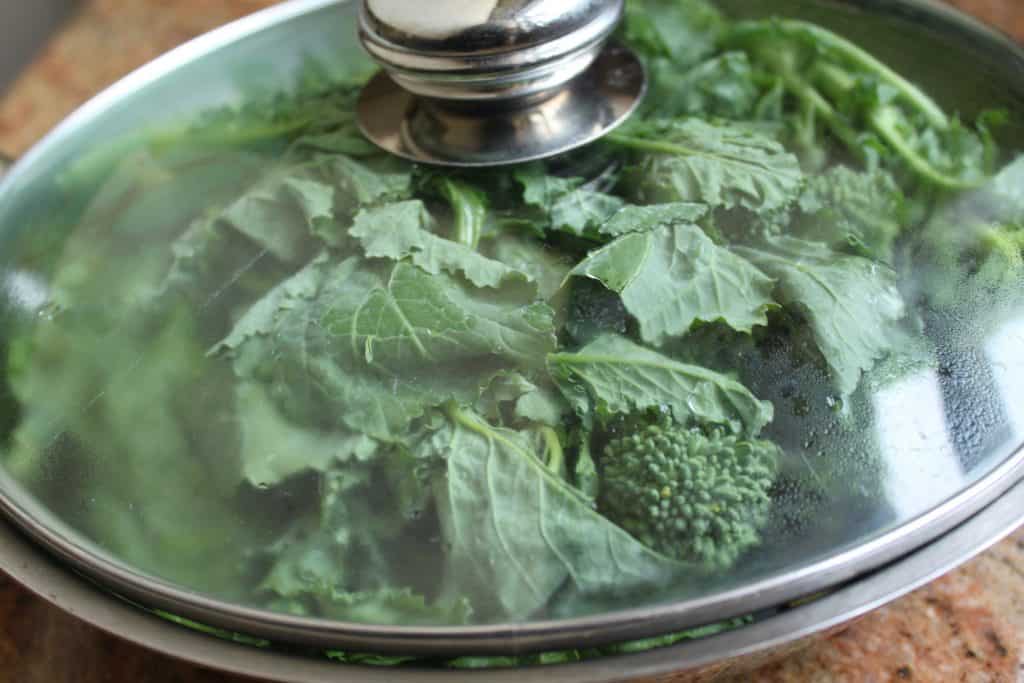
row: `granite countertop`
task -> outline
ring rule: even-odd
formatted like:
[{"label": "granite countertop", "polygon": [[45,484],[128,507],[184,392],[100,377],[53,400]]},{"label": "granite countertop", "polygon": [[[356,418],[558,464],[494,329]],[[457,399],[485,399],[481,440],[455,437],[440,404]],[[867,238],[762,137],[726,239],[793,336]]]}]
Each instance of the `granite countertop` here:
[{"label": "granite countertop", "polygon": [[[1024,534],[1022,530],[962,568],[857,622],[848,630],[787,659],[726,683],[925,681],[930,682],[1024,683]],[[17,156],[87,98],[128,71],[193,36],[232,19],[272,4],[269,0],[90,0],[0,102],[0,153]],[[0,683],[176,683],[240,683],[242,679],[200,669],[153,653],[96,630],[27,593],[0,572]],[[1024,41],[1024,3],[1019,0],[950,0],[961,7]]]}]

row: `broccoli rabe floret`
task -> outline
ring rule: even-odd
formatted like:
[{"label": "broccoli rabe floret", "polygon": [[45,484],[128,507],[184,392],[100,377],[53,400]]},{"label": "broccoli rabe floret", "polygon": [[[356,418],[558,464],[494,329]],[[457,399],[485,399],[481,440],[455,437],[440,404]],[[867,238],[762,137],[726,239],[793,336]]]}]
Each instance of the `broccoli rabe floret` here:
[{"label": "broccoli rabe floret", "polygon": [[604,449],[601,505],[603,512],[647,546],[669,557],[699,565],[711,572],[730,568],[744,552],[759,543],[761,529],[768,520],[771,503],[769,492],[777,471],[777,447],[769,441],[749,440],[717,431],[707,434],[698,428],[686,428],[670,423],[654,423],[628,435],[611,440]]}]

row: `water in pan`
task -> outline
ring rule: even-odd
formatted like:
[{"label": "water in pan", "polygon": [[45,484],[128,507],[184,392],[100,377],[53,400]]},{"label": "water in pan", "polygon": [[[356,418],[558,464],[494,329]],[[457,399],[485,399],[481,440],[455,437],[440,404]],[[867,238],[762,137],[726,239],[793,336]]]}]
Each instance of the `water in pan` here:
[{"label": "water in pan", "polygon": [[[186,101],[184,126],[114,122],[92,149],[69,147],[59,173],[22,189],[20,208],[2,216],[7,237],[4,468],[69,525],[132,568],[222,599],[289,613],[381,624],[511,623],[709,594],[817,561],[904,524],[993,470],[1021,442],[1023,166],[1014,162],[1017,129],[1007,125],[998,150],[988,137],[995,114],[969,124],[987,104],[1003,104],[988,84],[952,97],[950,84],[935,88],[947,110],[830,33],[798,23],[736,23],[695,2],[634,4],[622,36],[648,59],[654,90],[642,112],[625,129],[569,160],[463,175],[409,166],[379,153],[356,133],[351,103],[367,71],[359,59],[283,60],[297,95],[244,91],[245,106],[205,111]],[[913,59],[899,70],[929,87],[935,80]],[[613,168],[594,186],[572,176],[582,168]],[[45,186],[60,202],[36,202]]]}]

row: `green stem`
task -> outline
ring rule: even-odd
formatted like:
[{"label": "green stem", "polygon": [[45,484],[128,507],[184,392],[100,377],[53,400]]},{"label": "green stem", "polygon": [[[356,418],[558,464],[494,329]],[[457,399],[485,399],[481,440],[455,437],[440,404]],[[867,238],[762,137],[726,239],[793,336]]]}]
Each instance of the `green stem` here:
[{"label": "green stem", "polygon": [[600,490],[600,482],[595,462],[591,453],[590,444],[591,435],[589,431],[580,429],[575,436],[575,440],[579,444],[574,473],[575,485],[580,490],[591,500],[597,500]]},{"label": "green stem", "polygon": [[799,20],[774,20],[769,22],[757,21],[739,23],[722,38],[722,45],[749,48],[761,41],[776,42],[779,36],[796,41],[819,53],[824,53],[830,57],[837,57],[842,63],[871,73],[880,81],[894,88],[904,102],[920,112],[932,126],[941,129],[949,128],[949,119],[940,107],[924,92],[867,52],[853,43],[826,29]]},{"label": "green stem", "polygon": [[[603,139],[609,142],[628,149],[678,156],[705,156],[708,152],[672,142],[661,140],[632,136],[622,133],[611,133]],[[719,158],[742,163],[748,161],[737,155],[728,154],[717,151],[713,155]]]},{"label": "green stem", "polygon": [[288,122],[238,128],[214,126],[206,129],[193,130],[192,126],[179,126],[164,130],[142,132],[126,136],[92,151],[75,161],[59,179],[60,184],[67,189],[75,188],[85,183],[94,182],[106,174],[128,155],[138,149],[148,149],[160,154],[178,146],[204,147],[214,150],[250,145],[292,135],[310,125],[311,119],[298,119]]},{"label": "green stem", "polygon": [[193,131],[186,130],[168,131],[148,136],[148,146],[155,151],[162,152],[183,144],[194,146],[208,146],[220,149],[251,145],[290,136],[306,128],[312,123],[312,119],[298,119],[291,121],[238,128],[226,127],[215,127]]},{"label": "green stem", "polygon": [[438,182],[440,194],[448,201],[454,215],[454,231],[453,240],[475,250],[478,246],[484,227],[487,215],[486,198],[474,187],[449,178],[443,178]]},{"label": "green stem", "polygon": [[[898,129],[897,123],[899,119],[898,111],[890,106],[876,106],[867,113],[867,119],[875,131],[907,164],[916,174],[939,187],[956,190],[971,189],[979,186],[984,180],[967,180],[943,172],[918,153]],[[856,134],[846,121],[815,88],[800,77],[793,74],[782,74],[781,81],[793,95],[815,107],[819,115],[848,149],[863,160],[861,145],[857,144]],[[813,71],[832,92],[834,97],[855,86],[849,75],[831,65],[821,65]]]},{"label": "green stem", "polygon": [[[557,487],[586,505],[590,505],[591,501],[577,489],[565,480],[565,476],[552,472],[549,468],[537,455],[506,437],[501,431],[494,428],[470,410],[463,409],[453,402],[445,406],[444,411],[453,424],[473,432],[490,442],[495,442],[506,448],[509,452],[517,454],[532,463]],[[561,452],[561,443],[557,446]],[[558,457],[562,459],[561,453]]]},{"label": "green stem", "polygon": [[1024,233],[1009,234],[1002,230],[997,228],[986,231],[982,238],[982,242],[990,253],[998,253],[1014,272],[1024,268]]},{"label": "green stem", "polygon": [[[775,20],[770,22],[741,22],[722,39],[723,45],[746,50],[754,58],[759,59],[771,67],[785,87],[792,95],[814,107],[820,117],[851,152],[863,159],[864,154],[855,132],[846,120],[814,86],[819,85],[834,99],[839,99],[857,86],[856,72],[866,73],[895,90],[897,100],[910,109],[910,119],[915,112],[929,125],[941,132],[949,130],[950,121],[938,105],[921,90],[865,51],[843,38],[825,29],[803,22],[791,20]],[[874,130],[906,163],[921,178],[944,189],[960,190],[974,188],[983,183],[984,179],[966,179],[943,171],[918,152],[900,129],[900,121],[905,120],[893,104],[872,106],[865,113],[865,117]],[[815,55],[809,76],[799,71],[801,59],[795,58],[800,45]]]},{"label": "green stem", "polygon": [[862,154],[861,147],[858,143],[856,132],[819,91],[801,77],[793,73],[782,73],[779,80],[789,92],[810,107],[844,145],[855,154]]},{"label": "green stem", "polygon": [[869,120],[880,137],[895,150],[914,171],[923,178],[940,187],[953,190],[964,190],[977,188],[986,182],[986,178],[967,179],[947,174],[937,168],[915,150],[904,135],[898,130],[900,115],[892,107],[884,106],[875,108],[869,115]]},{"label": "green stem", "polygon": [[616,145],[634,150],[673,155],[686,156],[698,154],[697,150],[674,143],[632,136],[622,133],[612,133],[603,138],[609,142]]},{"label": "green stem", "polygon": [[446,406],[445,411],[450,420],[456,424],[478,434],[486,439],[498,441],[514,451],[522,450],[518,445],[504,437],[485,423],[473,413],[463,409],[455,403],[451,403]]},{"label": "green stem", "polygon": [[547,465],[549,470],[560,477],[564,475],[564,451],[559,437],[557,433],[553,428],[545,426],[540,429],[540,433],[544,441],[547,458]]}]

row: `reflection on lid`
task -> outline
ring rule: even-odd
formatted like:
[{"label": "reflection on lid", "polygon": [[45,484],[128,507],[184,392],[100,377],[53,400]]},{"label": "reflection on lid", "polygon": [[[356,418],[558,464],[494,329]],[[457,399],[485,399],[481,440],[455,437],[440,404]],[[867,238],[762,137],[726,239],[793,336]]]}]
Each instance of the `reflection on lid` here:
[{"label": "reflection on lid", "polygon": [[959,490],[966,479],[950,437],[944,401],[937,371],[927,370],[908,377],[880,390],[873,398],[877,432],[886,466],[884,484],[887,500],[902,518],[908,518],[928,510],[936,501]]},{"label": "reflection on lid", "polygon": [[1024,375],[1024,317],[1006,323],[993,334],[985,346],[985,352],[991,364],[1001,398],[1006,411],[1008,420],[1017,434],[1024,433],[1024,384],[1021,380]]}]

